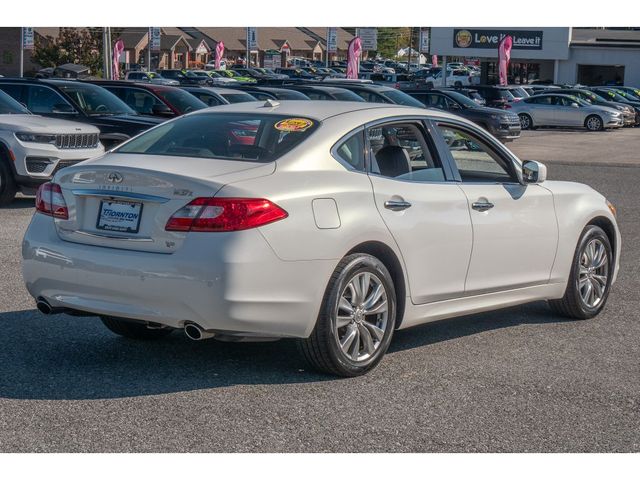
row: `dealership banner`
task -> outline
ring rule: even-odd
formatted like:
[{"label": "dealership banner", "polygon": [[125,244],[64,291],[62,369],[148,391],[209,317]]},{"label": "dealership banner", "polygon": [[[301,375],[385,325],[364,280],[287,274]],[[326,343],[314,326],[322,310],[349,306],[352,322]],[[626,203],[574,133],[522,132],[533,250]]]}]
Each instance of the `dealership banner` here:
[{"label": "dealership banner", "polygon": [[337,53],[337,28],[333,27],[328,27],[326,33],[327,37],[327,53]]},{"label": "dealership banner", "polygon": [[257,31],[256,27],[247,27],[247,38],[246,40],[247,44],[247,48],[251,51],[259,50],[258,49],[257,35]]},{"label": "dealership banner", "polygon": [[420,31],[419,44],[419,49],[420,53],[429,53],[429,49],[430,45],[429,38],[430,33],[429,29],[421,29]]},{"label": "dealership banner", "polygon": [[161,31],[160,27],[150,27],[149,30],[150,45],[150,49],[152,52],[156,52],[160,51],[161,47],[160,39]]},{"label": "dealership banner", "polygon": [[357,28],[357,36],[360,37],[361,45],[361,49],[365,51],[372,50],[374,51],[377,50],[377,28]]},{"label": "dealership banner", "polygon": [[34,27],[22,27],[22,48],[28,50],[34,50]]},{"label": "dealership banner", "polygon": [[508,35],[512,36],[512,48],[515,50],[542,50],[543,34],[542,30],[519,30],[497,29],[454,29],[453,44],[454,48],[468,48],[497,49],[502,39]]}]

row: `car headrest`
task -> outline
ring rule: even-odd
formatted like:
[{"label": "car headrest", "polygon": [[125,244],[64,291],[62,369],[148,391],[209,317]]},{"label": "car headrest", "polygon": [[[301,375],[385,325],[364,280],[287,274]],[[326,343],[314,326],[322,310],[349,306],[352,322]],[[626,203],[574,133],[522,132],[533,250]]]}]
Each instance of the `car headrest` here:
[{"label": "car headrest", "polygon": [[388,145],[381,148],[375,155],[374,163],[377,164],[377,168],[373,168],[374,172],[379,173],[384,176],[391,177],[396,177],[410,172],[411,168],[409,155],[405,149],[399,146],[392,145]]}]

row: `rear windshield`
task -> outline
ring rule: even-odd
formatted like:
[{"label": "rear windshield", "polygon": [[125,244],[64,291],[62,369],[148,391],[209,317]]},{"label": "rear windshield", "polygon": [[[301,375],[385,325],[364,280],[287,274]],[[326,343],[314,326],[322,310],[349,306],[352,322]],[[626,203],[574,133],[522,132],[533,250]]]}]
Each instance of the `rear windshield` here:
[{"label": "rear windshield", "polygon": [[177,156],[260,162],[266,163],[273,161],[306,139],[318,127],[318,122],[309,118],[264,114],[228,113],[204,113],[195,115],[182,117],[161,125],[142,134],[116,149],[115,153],[128,153],[164,156]]},{"label": "rear windshield", "polygon": [[202,109],[207,107],[207,105],[195,96],[185,91],[178,88],[171,88],[173,89],[160,90],[156,92],[158,94],[177,109],[183,114]]},{"label": "rear windshield", "polygon": [[420,102],[407,94],[401,91],[394,89],[385,90],[385,91],[381,93],[395,104],[416,107],[424,108],[424,105]]},{"label": "rear windshield", "polygon": [[247,93],[220,93],[230,103],[239,103],[256,101],[257,99],[253,96]]}]

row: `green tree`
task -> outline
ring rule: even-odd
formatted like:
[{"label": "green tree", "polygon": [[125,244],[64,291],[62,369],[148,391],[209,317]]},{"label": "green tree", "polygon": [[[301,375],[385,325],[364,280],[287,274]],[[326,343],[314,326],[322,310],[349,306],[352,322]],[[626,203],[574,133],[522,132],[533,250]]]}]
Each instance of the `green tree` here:
[{"label": "green tree", "polygon": [[103,60],[103,51],[102,28],[76,28],[62,27],[57,38],[49,36],[44,38],[36,36],[33,60],[43,67],[54,67],[67,63],[73,63],[85,65],[89,68],[92,75],[98,75],[102,72]]}]

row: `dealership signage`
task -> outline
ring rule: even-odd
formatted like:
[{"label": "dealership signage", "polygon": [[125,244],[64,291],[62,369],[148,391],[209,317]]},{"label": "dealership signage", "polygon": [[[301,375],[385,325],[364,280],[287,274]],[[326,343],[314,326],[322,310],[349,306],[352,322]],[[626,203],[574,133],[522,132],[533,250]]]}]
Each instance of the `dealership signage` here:
[{"label": "dealership signage", "polygon": [[512,36],[513,44],[512,49],[529,50],[542,50],[543,46],[543,32],[540,30],[519,30],[497,29],[454,29],[453,36],[453,44],[454,48],[469,48],[492,49],[497,49],[501,39],[508,35]]},{"label": "dealership signage", "polygon": [[22,45],[23,49],[31,50],[34,49],[34,27],[22,27]]},{"label": "dealership signage", "polygon": [[161,29],[158,27],[150,27],[149,29],[150,47],[150,51],[156,52],[160,51],[161,47],[160,34],[161,36]]},{"label": "dealership signage", "polygon": [[246,41],[248,50],[253,51],[258,50],[257,35],[256,27],[247,27],[246,31],[247,37]]},{"label": "dealership signage", "polygon": [[361,47],[363,51],[371,50],[377,50],[377,28],[357,28],[357,34],[361,40]]},{"label": "dealership signage", "polygon": [[420,53],[429,53],[429,37],[430,33],[428,29],[421,29],[420,31],[419,44],[419,49]]}]

